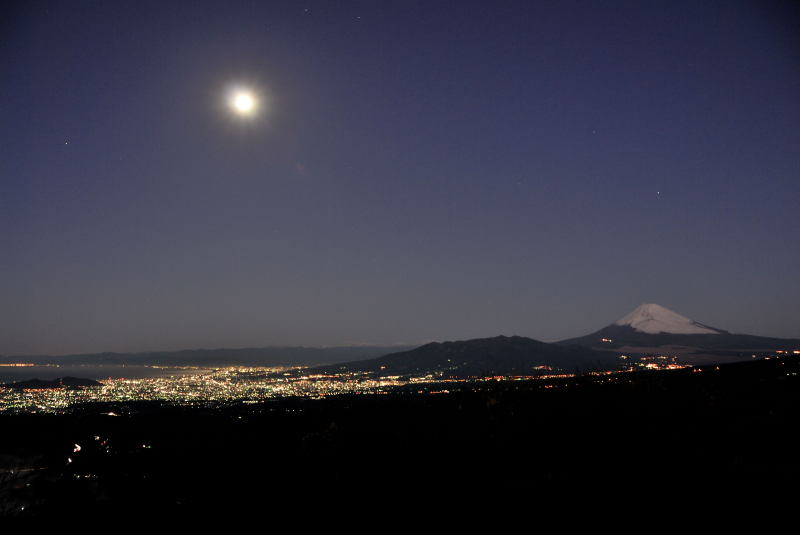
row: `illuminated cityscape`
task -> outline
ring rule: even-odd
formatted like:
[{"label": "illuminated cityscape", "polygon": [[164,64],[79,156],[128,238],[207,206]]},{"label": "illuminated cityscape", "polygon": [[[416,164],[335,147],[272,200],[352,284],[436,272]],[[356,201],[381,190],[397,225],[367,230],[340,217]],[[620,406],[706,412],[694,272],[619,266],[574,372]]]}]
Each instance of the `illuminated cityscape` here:
[{"label": "illuminated cityscape", "polygon": [[[317,375],[300,373],[282,368],[232,367],[210,370],[196,369],[198,373],[151,378],[125,379],[103,379],[100,387],[50,388],[34,388],[28,389],[0,388],[0,412],[36,412],[55,413],[64,412],[77,405],[88,403],[103,403],[145,401],[158,401],[186,405],[236,402],[251,403],[271,399],[289,397],[305,397],[315,399],[341,394],[385,394],[397,387],[409,385],[420,385],[418,392],[442,392],[442,390],[429,390],[428,385],[435,384],[442,385],[474,381],[525,380],[534,377],[518,377],[496,376],[485,378],[466,379],[437,377],[433,374],[402,378],[398,376],[375,377],[368,373],[350,373]],[[570,374],[548,374],[537,378],[564,378],[574,376]]]},{"label": "illuminated cityscape", "polygon": [[[218,406],[231,403],[256,403],[273,399],[297,397],[315,399],[344,394],[378,395],[391,393],[403,387],[406,392],[424,394],[448,393],[447,385],[473,385],[477,388],[486,381],[540,381],[542,388],[568,387],[571,383],[562,380],[578,378],[577,374],[547,366],[534,366],[535,375],[517,375],[453,376],[442,370],[414,375],[379,375],[373,372],[316,373],[311,369],[300,367],[256,367],[236,366],[219,368],[146,366],[155,370],[162,369],[169,374],[159,377],[135,378],[110,378],[98,380],[99,386],[85,386],[54,388],[17,388],[0,385],[0,413],[64,413],[77,406],[92,403],[117,403],[150,401],[178,405]],[[677,370],[691,367],[676,355],[618,355],[618,369],[586,372],[582,377],[597,382],[615,382],[619,377],[631,372]],[[766,359],[800,355],[800,350],[777,350],[767,354],[753,354],[751,358]],[[31,367],[31,363],[9,363],[8,367]]]},{"label": "illuminated cityscape", "polygon": [[180,404],[209,403],[221,403],[235,401],[256,401],[280,397],[299,396],[317,398],[335,394],[376,392],[405,383],[392,378],[370,379],[364,377],[298,376],[282,368],[232,367],[210,370],[197,368],[196,373],[150,378],[101,379],[101,387],[21,389],[0,388],[0,411],[21,412],[61,412],[77,404],[102,402],[161,401]]},{"label": "illuminated cityscape", "polygon": [[[499,381],[552,380],[575,378],[575,374],[553,369],[548,366],[538,366],[539,375],[494,375],[483,377],[448,377],[439,372],[408,376],[378,376],[369,372],[352,372],[332,374],[305,373],[302,368],[261,367],[231,367],[214,369],[196,368],[181,368],[181,374],[147,378],[112,378],[100,380],[98,387],[42,388],[18,388],[0,387],[0,413],[28,412],[60,413],[78,405],[89,403],[115,403],[153,401],[185,405],[215,405],[234,402],[253,403],[277,398],[300,397],[315,399],[342,394],[386,394],[400,387],[408,387],[410,392],[425,393],[446,393],[446,385]],[[589,372],[588,376],[606,376],[644,369],[678,369],[686,367],[673,357],[657,356],[642,358],[615,371]]]}]

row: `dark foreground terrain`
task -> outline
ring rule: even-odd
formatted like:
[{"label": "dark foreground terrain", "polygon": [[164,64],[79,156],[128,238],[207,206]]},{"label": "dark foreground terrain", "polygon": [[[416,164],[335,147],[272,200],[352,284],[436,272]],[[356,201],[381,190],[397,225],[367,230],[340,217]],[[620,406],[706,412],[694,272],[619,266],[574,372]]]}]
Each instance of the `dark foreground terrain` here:
[{"label": "dark foreground terrain", "polygon": [[723,488],[762,493],[800,483],[800,461],[796,429],[800,418],[800,358],[788,357],[723,366],[566,380],[487,383],[441,394],[422,394],[401,390],[392,395],[340,397],[318,400],[297,399],[221,407],[175,407],[147,404],[81,407],[69,415],[7,415],[0,418],[0,502],[4,515],[93,515],[187,513],[240,514],[247,511],[267,515],[341,501],[352,509],[376,505],[393,514],[413,508],[434,509],[456,496],[507,503],[531,502],[549,492],[593,489],[606,498],[619,491],[620,500],[651,490],[675,489],[682,500],[687,493]]}]

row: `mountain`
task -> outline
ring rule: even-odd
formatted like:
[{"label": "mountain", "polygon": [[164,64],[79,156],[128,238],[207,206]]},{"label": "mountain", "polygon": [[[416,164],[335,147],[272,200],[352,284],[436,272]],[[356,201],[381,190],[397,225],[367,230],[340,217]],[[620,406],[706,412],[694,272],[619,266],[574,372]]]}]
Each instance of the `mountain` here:
[{"label": "mountain", "polygon": [[562,346],[576,345],[597,350],[625,351],[635,353],[652,353],[659,350],[671,354],[695,355],[703,357],[697,362],[712,362],[715,358],[722,362],[750,358],[754,352],[770,352],[778,350],[800,350],[800,339],[784,339],[742,334],[736,334],[692,320],[657,304],[642,304],[630,313],[613,323],[591,334],[558,342]]},{"label": "mountain", "polygon": [[430,343],[409,351],[398,352],[373,359],[315,368],[311,372],[373,372],[382,376],[395,375],[424,374],[436,372],[454,376],[466,376],[504,374],[530,375],[536,373],[536,367],[545,366],[573,372],[576,367],[582,369],[609,369],[616,366],[617,356],[609,353],[580,347],[566,347],[517,336],[497,336],[497,337],[456,341]]}]

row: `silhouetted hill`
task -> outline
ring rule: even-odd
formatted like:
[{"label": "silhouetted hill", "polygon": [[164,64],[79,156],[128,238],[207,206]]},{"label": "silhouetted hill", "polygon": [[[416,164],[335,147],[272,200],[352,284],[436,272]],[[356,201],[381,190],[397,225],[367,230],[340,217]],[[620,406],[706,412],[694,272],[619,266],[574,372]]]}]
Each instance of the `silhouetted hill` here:
[{"label": "silhouetted hill", "polygon": [[448,375],[465,376],[488,374],[512,374],[527,375],[534,374],[537,366],[546,366],[571,371],[577,367],[583,370],[592,369],[608,369],[616,366],[616,356],[604,352],[578,347],[568,347],[550,344],[519,336],[497,336],[497,337],[427,344],[412,350],[394,353],[379,358],[315,368],[313,371],[326,372],[341,371],[364,372],[374,372],[380,375],[395,375],[442,372]]}]

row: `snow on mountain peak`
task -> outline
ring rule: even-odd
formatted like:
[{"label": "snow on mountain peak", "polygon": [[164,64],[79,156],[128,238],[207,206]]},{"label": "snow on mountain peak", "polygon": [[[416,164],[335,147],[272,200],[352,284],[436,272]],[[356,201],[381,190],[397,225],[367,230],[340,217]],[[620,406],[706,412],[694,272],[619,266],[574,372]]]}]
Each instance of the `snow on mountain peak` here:
[{"label": "snow on mountain peak", "polygon": [[678,334],[720,334],[721,331],[708,327],[676,313],[657,304],[642,304],[630,313],[617,321],[614,325],[627,325],[640,332],[651,334],[665,333]]}]

